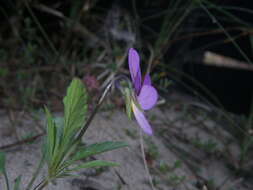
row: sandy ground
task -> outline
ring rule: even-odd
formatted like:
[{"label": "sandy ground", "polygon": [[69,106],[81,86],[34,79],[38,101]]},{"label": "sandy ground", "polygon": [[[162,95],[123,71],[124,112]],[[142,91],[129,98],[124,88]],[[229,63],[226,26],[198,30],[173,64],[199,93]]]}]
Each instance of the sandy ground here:
[{"label": "sandy ground", "polygon": [[[144,144],[149,168],[157,190],[213,190],[217,188],[220,190],[235,189],[245,190],[253,189],[252,184],[245,179],[232,175],[232,172],[227,168],[228,163],[235,163],[239,153],[239,146],[230,142],[233,138],[217,121],[212,119],[206,115],[203,107],[195,104],[184,103],[174,100],[172,104],[159,107],[147,113],[155,131],[155,135],[151,137],[144,136]],[[87,143],[92,143],[111,140],[124,141],[129,142],[129,147],[106,153],[96,156],[97,159],[101,159],[118,162],[121,166],[102,170],[83,170],[78,173],[79,176],[58,180],[57,184],[48,186],[46,189],[59,190],[152,190],[149,184],[148,175],[144,166],[141,152],[139,128],[135,121],[130,121],[122,111],[118,110],[114,110],[97,114],[90,127],[82,140]],[[33,142],[28,144],[20,144],[4,150],[7,154],[7,168],[8,174],[12,182],[20,175],[22,175],[22,188],[27,184],[41,155],[41,146],[43,138],[39,138]],[[0,127],[0,146],[6,145],[17,141],[13,128],[14,124],[10,122],[3,110],[0,115],[1,120]],[[19,122],[15,123],[18,136],[23,137],[38,131],[37,123],[30,119],[23,117],[21,113],[17,113]],[[3,177],[0,175],[0,190],[4,190],[5,188]],[[219,156],[223,151],[228,151],[229,157]],[[46,169],[44,169],[44,173],[39,177],[35,184],[45,175]],[[40,124],[44,123],[42,115]]]}]

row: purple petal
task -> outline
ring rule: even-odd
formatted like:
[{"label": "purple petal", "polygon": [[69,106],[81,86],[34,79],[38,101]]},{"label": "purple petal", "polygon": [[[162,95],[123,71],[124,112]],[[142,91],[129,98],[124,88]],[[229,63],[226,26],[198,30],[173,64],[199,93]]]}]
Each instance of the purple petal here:
[{"label": "purple petal", "polygon": [[144,131],[146,133],[149,135],[152,135],[153,131],[152,133],[152,129],[146,118],[143,113],[143,112],[138,109],[136,105],[132,102],[132,106],[135,117],[139,125]]},{"label": "purple petal", "polygon": [[132,48],[130,48],[128,56],[128,60],[129,68],[131,76],[134,86],[136,92],[137,94],[140,90],[141,86],[141,76],[140,63],[140,59],[138,54],[136,50]]},{"label": "purple petal", "polygon": [[144,78],[143,85],[150,85],[151,87],[151,78],[149,74],[146,74]]},{"label": "purple petal", "polygon": [[158,98],[158,94],[156,90],[153,86],[147,85],[143,85],[145,86],[142,86],[139,96],[137,97],[138,99],[138,103],[142,106],[140,107],[144,110],[148,110],[152,108],[156,103]]}]

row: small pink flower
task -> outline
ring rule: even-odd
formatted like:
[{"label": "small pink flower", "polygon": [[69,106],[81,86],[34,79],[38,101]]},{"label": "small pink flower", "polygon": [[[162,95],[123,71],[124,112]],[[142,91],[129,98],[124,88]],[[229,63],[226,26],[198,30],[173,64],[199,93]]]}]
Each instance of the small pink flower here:
[{"label": "small pink flower", "polygon": [[157,102],[158,96],[157,90],[151,85],[151,79],[149,73],[146,74],[143,81],[142,80],[140,66],[140,59],[138,54],[136,50],[132,48],[129,51],[128,60],[129,68],[134,88],[134,98],[131,99],[131,107],[137,121],[140,126],[144,131],[146,133],[150,135],[152,135],[153,134],[152,129],[144,114],[144,110],[148,110],[155,106]]}]

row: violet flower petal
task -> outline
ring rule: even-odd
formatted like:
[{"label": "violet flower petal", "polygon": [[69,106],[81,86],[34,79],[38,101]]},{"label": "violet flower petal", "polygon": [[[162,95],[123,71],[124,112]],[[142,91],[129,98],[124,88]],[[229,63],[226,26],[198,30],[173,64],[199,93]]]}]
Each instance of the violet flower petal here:
[{"label": "violet flower petal", "polygon": [[144,131],[146,133],[149,135],[152,135],[153,134],[152,129],[146,118],[141,110],[139,110],[137,106],[132,102],[132,108],[136,119],[139,125]]},{"label": "violet flower petal", "polygon": [[158,96],[158,94],[156,90],[153,86],[147,85],[143,85],[145,86],[142,86],[141,90],[138,97],[137,97],[139,105],[140,104],[142,109],[144,110],[148,110],[152,108],[157,102]]},{"label": "violet flower petal", "polygon": [[138,94],[141,88],[141,76],[140,63],[140,59],[138,54],[136,50],[132,48],[130,48],[128,56],[128,60],[129,68],[131,76],[134,86],[136,93]]},{"label": "violet flower petal", "polygon": [[144,78],[143,85],[150,85],[151,87],[151,78],[149,74],[146,74]]}]

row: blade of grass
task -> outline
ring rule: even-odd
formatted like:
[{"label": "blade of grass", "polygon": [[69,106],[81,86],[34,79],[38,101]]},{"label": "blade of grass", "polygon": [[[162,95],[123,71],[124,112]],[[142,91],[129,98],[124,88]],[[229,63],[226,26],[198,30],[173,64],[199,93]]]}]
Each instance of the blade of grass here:
[{"label": "blade of grass", "polygon": [[28,0],[24,0],[25,5],[32,18],[38,27],[45,40],[46,40],[49,45],[51,49],[55,54],[56,55],[58,55],[59,54],[57,50],[53,44],[50,40],[49,36],[48,36],[38,20],[37,17],[36,17],[31,9],[31,8],[28,2],[26,1]]},{"label": "blade of grass", "polygon": [[[240,52],[243,57],[248,63],[252,63],[252,62],[242,49],[240,47],[237,43],[237,42],[234,41],[232,37],[226,30],[214,15],[208,10],[204,4],[200,1],[199,4],[202,8],[210,17],[210,19],[212,19],[217,25],[217,26],[223,30],[225,35],[230,39],[231,39],[231,41],[235,48]],[[208,1],[204,1],[209,4],[207,5],[213,5]]]},{"label": "blade of grass", "polygon": [[38,176],[45,163],[45,158],[46,154],[44,151],[43,154],[37,168],[36,169],[32,176],[32,177],[25,190],[30,190],[34,182]]},{"label": "blade of grass", "polygon": [[15,179],[14,189],[12,190],[19,190],[20,188],[21,176],[17,176],[19,177]]}]

